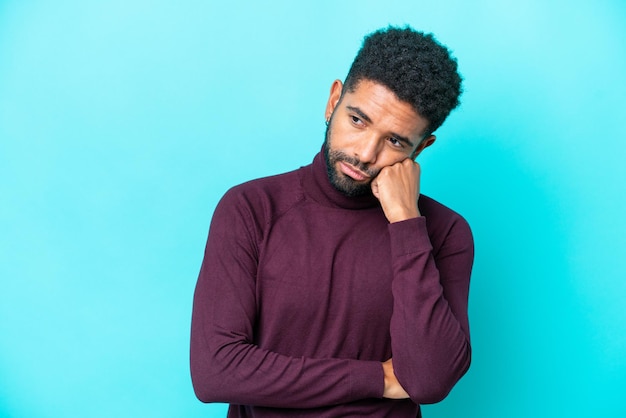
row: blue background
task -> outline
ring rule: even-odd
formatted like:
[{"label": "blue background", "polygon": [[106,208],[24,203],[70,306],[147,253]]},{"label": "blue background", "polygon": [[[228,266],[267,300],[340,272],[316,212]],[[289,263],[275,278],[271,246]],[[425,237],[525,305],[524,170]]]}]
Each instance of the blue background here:
[{"label": "blue background", "polygon": [[325,103],[332,79],[344,77],[365,33],[390,24],[408,24],[434,34],[454,51],[466,81],[462,105],[438,132],[438,142],[422,154],[423,191],[464,214],[474,229],[477,253],[469,301],[474,355],[471,369],[443,403],[423,408],[426,417],[626,417],[623,397],[626,386],[626,286],[625,193],[626,4],[620,0],[574,1],[319,1],[308,2],[180,1],[0,1],[0,417],[223,417],[225,405],[204,405],[194,398],[188,371],[188,344],[192,296],[212,212],[219,198],[231,186],[256,177],[287,171],[309,163],[323,141]]}]

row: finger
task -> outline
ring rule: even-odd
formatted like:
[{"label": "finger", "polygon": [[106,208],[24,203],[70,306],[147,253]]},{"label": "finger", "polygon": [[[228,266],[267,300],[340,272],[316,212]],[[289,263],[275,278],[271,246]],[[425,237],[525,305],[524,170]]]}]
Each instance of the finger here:
[{"label": "finger", "polygon": [[380,199],[379,194],[378,183],[376,179],[376,177],[371,183],[371,189],[374,196],[378,199]]}]

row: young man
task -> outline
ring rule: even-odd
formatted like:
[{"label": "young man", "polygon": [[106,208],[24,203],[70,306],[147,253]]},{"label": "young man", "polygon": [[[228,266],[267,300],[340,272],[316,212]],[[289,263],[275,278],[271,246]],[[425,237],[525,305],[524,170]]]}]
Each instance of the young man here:
[{"label": "young man", "polygon": [[420,193],[420,167],[413,159],[436,140],[433,133],[457,105],[462,86],[455,59],[433,37],[411,29],[390,27],[367,36],[344,83],[337,79],[332,85],[326,109],[327,130],[324,145],[311,164],[293,172],[249,182],[228,191],[215,210],[194,298],[191,338],[191,371],[195,393],[202,402],[230,402],[228,417],[420,417],[419,403],[439,402],[470,367],[470,343],[467,313],[469,282],[473,259],[473,239],[468,225],[460,215]]}]

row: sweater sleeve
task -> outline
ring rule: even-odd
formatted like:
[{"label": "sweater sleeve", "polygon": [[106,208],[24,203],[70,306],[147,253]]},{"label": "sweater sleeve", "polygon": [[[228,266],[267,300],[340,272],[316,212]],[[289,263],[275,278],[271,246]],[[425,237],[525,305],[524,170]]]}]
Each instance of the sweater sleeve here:
[{"label": "sweater sleeve", "polygon": [[471,355],[467,309],[470,277],[474,254],[473,240],[469,225],[458,215],[447,230],[445,238],[435,255],[428,235],[425,218],[421,217],[390,224],[392,261],[394,277],[392,287],[394,302],[390,330],[394,371],[400,383],[415,403],[421,404],[440,402],[469,368]]},{"label": "sweater sleeve", "polygon": [[379,362],[348,359],[324,359],[292,357],[260,348],[255,342],[255,330],[257,307],[255,280],[258,261],[259,221],[241,196],[228,192],[217,207],[212,220],[204,258],[194,294],[191,333],[190,362],[193,387],[198,398],[204,402],[222,402],[234,404],[286,408],[312,408],[344,403],[371,397],[383,397],[383,371]]}]

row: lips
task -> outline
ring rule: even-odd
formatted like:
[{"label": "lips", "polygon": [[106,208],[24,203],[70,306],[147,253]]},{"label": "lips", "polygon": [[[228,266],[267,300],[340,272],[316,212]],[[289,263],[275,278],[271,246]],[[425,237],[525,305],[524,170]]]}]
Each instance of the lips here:
[{"label": "lips", "polygon": [[343,161],[339,161],[340,171],[344,174],[357,181],[361,181],[365,180],[369,178],[369,176],[363,173],[351,165]]}]

